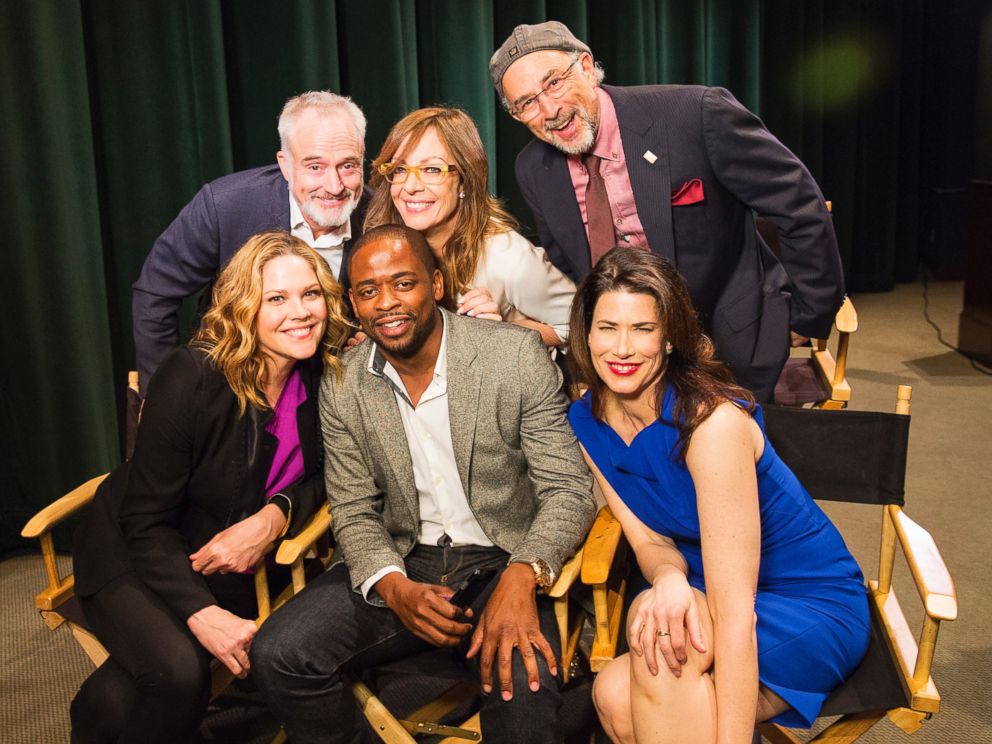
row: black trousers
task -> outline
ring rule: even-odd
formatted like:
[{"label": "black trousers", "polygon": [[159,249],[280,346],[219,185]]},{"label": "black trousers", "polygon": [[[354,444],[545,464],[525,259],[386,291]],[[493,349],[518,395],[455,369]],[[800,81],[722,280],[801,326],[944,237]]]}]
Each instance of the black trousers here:
[{"label": "black trousers", "polygon": [[[177,744],[194,741],[209,701],[211,656],[188,630],[185,619],[181,619],[132,572],[111,581],[92,596],[79,599],[91,629],[109,652],[110,658],[86,679],[72,703],[70,711],[74,744],[102,744],[108,742],[123,744]],[[250,576],[245,578],[245,595],[221,603],[231,611],[246,617],[253,616],[254,595]]]},{"label": "black trousers", "polygon": [[[352,589],[345,564],[336,564],[263,624],[251,650],[252,675],[277,718],[284,724],[293,744],[324,742],[349,743],[369,741],[368,730],[343,679],[343,673],[362,671],[428,650],[433,647],[410,633],[390,609],[370,604]],[[519,652],[513,652],[513,699],[503,702],[494,663],[494,692],[484,697],[480,720],[487,743],[543,744],[563,741],[558,718],[561,701],[559,680],[552,676],[541,654],[537,654],[541,686],[538,693],[531,692]],[[406,559],[407,574],[413,580],[437,584],[446,576],[448,585],[455,585],[476,568],[506,566],[507,554],[497,548],[437,548],[419,545]],[[551,600],[539,596],[537,607],[542,631],[560,660],[560,643]],[[469,666],[477,675],[477,663]]]}]

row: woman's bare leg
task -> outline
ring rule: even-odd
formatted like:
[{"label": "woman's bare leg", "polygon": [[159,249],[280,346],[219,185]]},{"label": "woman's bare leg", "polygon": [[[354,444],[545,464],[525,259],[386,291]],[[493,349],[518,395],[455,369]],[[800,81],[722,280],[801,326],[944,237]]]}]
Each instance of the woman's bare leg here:
[{"label": "woman's bare leg", "polygon": [[[661,744],[691,742],[707,744],[716,740],[716,701],[714,684],[709,672],[713,664],[713,625],[705,595],[694,588],[694,596],[701,620],[707,651],[701,654],[686,642],[687,663],[682,667],[681,676],[675,677],[659,655],[659,673],[652,676],[643,657],[630,653],[631,714],[637,744]],[[637,608],[632,606],[629,616],[633,618]],[[643,639],[646,644],[655,639]]]},{"label": "woman's bare leg", "polygon": [[631,711],[630,670],[630,653],[617,658],[598,674],[593,686],[593,700],[603,728],[614,744],[635,744]]},{"label": "woman's bare leg", "polygon": [[768,720],[790,709],[791,706],[779,696],[761,684],[759,687],[756,716],[756,722],[760,723]]},{"label": "woman's bare leg", "polygon": [[[605,731],[615,744],[649,744],[669,742],[709,742],[715,740],[716,726],[715,690],[712,675],[712,653],[700,654],[690,647],[686,651],[689,659],[680,678],[675,678],[658,655],[661,666],[657,676],[651,676],[642,657],[629,653],[619,657],[597,676],[593,689],[593,699]],[[788,703],[766,687],[760,686],[755,721],[766,721],[790,709]],[[705,597],[702,593],[694,590],[707,644],[711,648],[713,636],[712,623]],[[635,616],[636,605],[628,615]]]}]

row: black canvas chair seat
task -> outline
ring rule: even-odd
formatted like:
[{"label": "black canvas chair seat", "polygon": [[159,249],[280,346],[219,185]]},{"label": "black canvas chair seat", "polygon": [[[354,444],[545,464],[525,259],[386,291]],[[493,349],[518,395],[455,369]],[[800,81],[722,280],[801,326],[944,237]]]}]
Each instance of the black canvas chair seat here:
[{"label": "black canvas chair seat", "polygon": [[794,357],[787,360],[774,389],[774,399],[777,404],[788,406],[799,406],[810,403],[820,403],[830,398],[830,390],[822,379],[812,359]]},{"label": "black canvas chair seat", "polygon": [[887,710],[907,705],[908,701],[896,669],[896,662],[888,647],[883,629],[873,614],[869,646],[864,659],[852,675],[827,698],[821,711],[821,716],[831,716],[869,711]]}]

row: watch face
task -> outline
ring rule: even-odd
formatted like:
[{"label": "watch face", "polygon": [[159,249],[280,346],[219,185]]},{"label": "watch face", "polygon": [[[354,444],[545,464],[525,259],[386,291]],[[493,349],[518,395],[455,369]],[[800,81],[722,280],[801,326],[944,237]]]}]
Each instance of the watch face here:
[{"label": "watch face", "polygon": [[538,585],[544,588],[549,588],[551,585],[551,580],[550,569],[541,561],[536,561],[531,564],[535,572]]}]

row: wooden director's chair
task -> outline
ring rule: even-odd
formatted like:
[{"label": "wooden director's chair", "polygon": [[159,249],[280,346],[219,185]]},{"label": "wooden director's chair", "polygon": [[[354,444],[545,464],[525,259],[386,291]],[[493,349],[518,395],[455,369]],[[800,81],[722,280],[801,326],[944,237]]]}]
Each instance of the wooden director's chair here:
[{"label": "wooden director's chair", "polygon": [[[843,303],[835,316],[834,326],[837,330],[836,357],[828,350],[828,338],[811,340],[812,348],[808,357],[793,356],[788,359],[774,390],[774,400],[781,405],[834,409],[845,408],[851,398],[851,388],[846,376],[849,336],[858,330],[858,318],[856,310],[849,297],[845,297]],[[754,226],[765,243],[778,258],[782,257],[777,226],[769,219],[757,215]],[[832,202],[826,201],[827,210],[832,214]]]},{"label": "wooden director's chair", "polygon": [[[109,474],[104,474],[89,480],[47,506],[31,518],[20,533],[23,538],[39,539],[48,585],[35,596],[35,605],[48,627],[54,630],[65,624],[96,666],[100,666],[109,655],[87,626],[74,592],[74,578],[72,574],[62,576],[58,568],[52,534],[54,528],[77,513],[92,501],[98,487]],[[258,615],[256,622],[259,626],[294,594],[293,586],[288,586],[274,597],[270,593],[268,571],[264,557],[255,565],[254,574]],[[212,698],[220,694],[234,678],[225,666],[216,662],[213,666]],[[311,554],[320,559],[323,568],[329,563],[330,554],[325,542],[314,540],[315,552]],[[314,569],[305,565],[302,555],[291,567],[292,575],[312,574]]]},{"label": "wooden director's chair", "polygon": [[[566,685],[582,665],[579,660],[581,652],[579,643],[586,615],[585,611],[570,604],[570,590],[583,586],[591,593],[595,624],[595,633],[587,663],[591,672],[598,672],[614,657],[619,636],[626,580],[625,567],[626,544],[623,539],[620,524],[605,505],[600,511],[582,547],[564,567],[548,595],[554,598],[562,651],[560,667]],[[418,735],[442,736],[442,742],[481,741],[483,737],[478,713],[473,714],[459,726],[444,725],[441,721],[470,705],[479,692],[477,679],[468,680],[461,671],[451,674],[450,683],[439,697],[402,718],[397,718],[366,680],[350,679],[352,692],[372,730],[387,744],[414,744]],[[328,532],[331,519],[327,511],[320,511],[297,537],[283,541],[276,555],[276,563],[293,566],[293,583],[296,590],[301,591],[306,581],[300,560],[308,551],[313,540]],[[401,662],[385,667],[410,676],[425,676],[423,661],[430,657],[431,673],[447,677],[442,655],[432,651],[412,658],[411,663]]]},{"label": "wooden director's chair", "polygon": [[846,296],[835,317],[834,326],[837,330],[836,356],[832,355],[828,347],[828,339],[811,339],[812,348],[808,357],[792,356],[787,360],[774,389],[774,400],[780,405],[813,407],[834,410],[846,408],[851,398],[851,388],[846,376],[847,360],[850,335],[858,330],[858,318],[856,310],[850,298]]},{"label": "wooden director's chair", "polygon": [[[39,540],[48,585],[35,596],[35,605],[49,629],[56,630],[65,624],[96,667],[108,659],[108,653],[88,627],[74,592],[74,575],[62,576],[58,567],[52,533],[59,524],[77,514],[93,500],[98,487],[109,474],[103,474],[87,481],[45,507],[31,518],[22,530],[21,537]],[[273,597],[270,590],[269,573],[264,556],[254,567],[254,580],[258,613],[256,623],[260,625],[295,593],[293,585],[288,585]],[[328,565],[331,555],[326,534],[312,538],[310,552],[289,563],[294,582],[301,586],[305,575],[314,576]],[[129,373],[128,399],[127,454],[132,452],[140,402],[137,384],[137,372]],[[224,665],[214,661],[212,665],[211,700],[218,697],[235,678]]]},{"label": "wooden director's chair", "polygon": [[[829,696],[820,716],[841,716],[811,741],[840,744],[854,741],[885,716],[906,733],[913,733],[940,708],[940,697],[930,673],[940,622],[957,618],[957,601],[953,581],[931,535],[903,512],[911,388],[899,385],[896,414],[849,411],[817,411],[777,406],[764,407],[766,432],[775,449],[815,499],[881,506],[881,530],[878,578],[868,581],[867,589],[873,631],[865,659],[849,679]],[[918,644],[907,623],[891,583],[896,547],[902,549],[923,605],[924,616]],[[801,740],[777,724],[761,724],[758,730],[771,744],[798,744]]]}]

